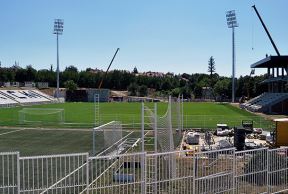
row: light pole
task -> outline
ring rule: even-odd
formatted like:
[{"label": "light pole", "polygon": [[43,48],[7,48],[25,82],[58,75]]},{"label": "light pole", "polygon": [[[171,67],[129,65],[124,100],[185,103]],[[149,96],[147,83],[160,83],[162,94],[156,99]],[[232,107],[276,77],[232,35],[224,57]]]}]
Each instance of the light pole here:
[{"label": "light pole", "polygon": [[232,103],[236,102],[235,101],[235,45],[234,28],[239,26],[238,25],[236,18],[235,10],[231,10],[226,12],[226,16],[228,28],[232,28]]},{"label": "light pole", "polygon": [[59,43],[58,39],[58,35],[62,35],[63,31],[64,20],[62,19],[55,19],[54,22],[54,30],[53,34],[56,34],[57,40],[57,85],[56,96],[58,100],[59,97],[59,50],[58,41]]}]

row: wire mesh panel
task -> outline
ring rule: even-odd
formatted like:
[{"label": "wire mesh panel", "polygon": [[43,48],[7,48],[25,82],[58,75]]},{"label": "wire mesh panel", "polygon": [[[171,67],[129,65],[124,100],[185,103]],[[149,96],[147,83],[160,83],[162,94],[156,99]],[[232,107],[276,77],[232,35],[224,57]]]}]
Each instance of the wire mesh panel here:
[{"label": "wire mesh panel", "polygon": [[[185,156],[187,151],[172,151],[174,152],[148,154],[146,159],[147,163],[146,168],[147,172],[146,174],[147,188],[146,187],[147,193],[191,193],[193,189],[193,158]],[[172,167],[171,161],[175,161],[175,173]]]},{"label": "wire mesh panel", "polygon": [[19,153],[17,152],[2,152],[4,153],[0,153],[0,193],[11,194],[18,193],[18,186],[19,182],[18,175],[19,171],[18,173],[19,162],[18,164]]},{"label": "wire mesh panel", "polygon": [[288,148],[277,148],[279,149],[268,150],[268,179],[269,193],[275,193],[284,192],[282,193],[288,192]]},{"label": "wire mesh panel", "polygon": [[178,97],[179,98],[170,99],[171,109],[171,113],[172,127],[173,129],[182,130],[183,128],[183,96],[182,98]]},{"label": "wire mesh panel", "polygon": [[[157,132],[157,140],[159,147],[157,151],[161,152],[165,152],[172,151],[175,149],[175,142],[177,143],[179,142],[181,138],[181,133],[178,131],[181,131],[183,126],[183,118],[182,101],[180,98],[174,99],[173,100],[170,96],[169,99],[167,106],[167,110],[164,115],[160,116],[157,113],[155,107],[152,109],[147,106],[144,107],[144,117],[146,120],[141,122],[146,122],[144,123],[148,125],[148,129],[153,129],[156,134]],[[175,133],[178,132],[180,133]]]},{"label": "wire mesh panel", "polygon": [[122,130],[122,126],[121,122],[117,121],[112,121],[110,122],[105,124],[98,127],[93,128],[93,155],[113,155],[118,154],[122,151],[122,147],[121,147],[123,131]]},{"label": "wire mesh panel", "polygon": [[268,158],[267,149],[265,148],[260,148],[262,149],[248,150],[244,151],[236,152],[235,157],[235,187],[236,193],[262,193],[267,192],[267,170]]},{"label": "wire mesh panel", "polygon": [[113,194],[120,193],[124,194],[137,193],[145,193],[145,153],[136,153],[134,154],[116,155],[112,157],[108,156],[103,156],[91,157],[89,161],[89,185],[88,189],[89,193]]},{"label": "wire mesh panel", "polygon": [[20,157],[20,189],[21,193],[60,193],[58,194],[67,193],[79,193],[86,188],[87,184],[86,164],[88,159],[88,154],[84,153],[82,154],[56,155],[44,156]]},{"label": "wire mesh panel", "polygon": [[201,194],[204,193],[214,194],[215,193],[232,193],[234,188],[233,184],[233,180],[234,170],[233,171],[234,164],[234,157],[235,149],[225,149],[221,150],[217,150],[204,152],[195,153],[194,158],[194,172],[193,193]]}]

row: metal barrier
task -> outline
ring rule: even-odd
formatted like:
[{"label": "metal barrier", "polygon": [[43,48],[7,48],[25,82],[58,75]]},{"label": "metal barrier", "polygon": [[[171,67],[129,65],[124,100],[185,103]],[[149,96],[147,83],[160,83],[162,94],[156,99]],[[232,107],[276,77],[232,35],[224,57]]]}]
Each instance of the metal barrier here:
[{"label": "metal barrier", "polygon": [[87,186],[87,182],[86,178],[87,176],[85,168],[88,160],[88,154],[84,153],[78,154],[51,155],[45,156],[21,157],[19,158],[20,164],[20,193],[80,193]]},{"label": "metal barrier", "polygon": [[193,171],[193,163],[194,161],[192,157],[187,157],[186,155],[187,151],[181,150],[183,151],[177,151],[161,153],[147,154],[146,161],[147,161],[146,166],[147,170],[146,177],[147,181],[147,185],[146,189],[147,193],[192,193]]},{"label": "metal barrier", "polygon": [[4,153],[0,153],[0,193],[7,193],[11,194],[18,193],[19,189],[19,153],[17,152],[2,152]]},{"label": "metal barrier", "polygon": [[136,154],[115,155],[109,156],[105,156],[89,157],[89,184],[87,188],[81,193],[87,192],[88,193],[109,193],[113,194],[118,193],[145,193],[145,187],[146,183],[145,178],[145,162],[146,153],[134,153]]},{"label": "metal barrier", "polygon": [[229,149],[215,150],[201,152],[198,150],[185,150],[160,153],[152,153],[148,154],[145,152],[114,155],[89,157],[87,153],[60,155],[20,157],[18,152],[8,153],[0,153],[0,193],[10,194],[23,193],[70,193],[91,193],[114,194],[120,193],[124,194],[133,193],[193,193],[197,194],[212,193],[276,193],[288,191],[288,148],[270,149],[264,148],[235,152],[234,148]]},{"label": "metal barrier", "polygon": [[283,192],[283,193],[288,191],[288,160],[287,162],[288,154],[288,148],[277,148],[279,149],[268,150],[268,161],[267,159],[268,167],[268,193],[279,193]]},{"label": "metal barrier", "polygon": [[194,159],[194,166],[193,193],[200,193],[198,194],[207,193],[222,193],[229,192],[233,191],[234,187],[233,181],[234,173],[234,164],[235,148],[231,149],[226,149],[215,151],[209,151],[201,153],[196,153]]},{"label": "metal barrier", "polygon": [[248,150],[244,151],[236,152],[235,157],[235,189],[236,193],[262,193],[267,192],[268,185],[267,182],[267,166],[268,162],[267,153],[268,150],[265,148],[261,148],[263,149],[252,150]]}]

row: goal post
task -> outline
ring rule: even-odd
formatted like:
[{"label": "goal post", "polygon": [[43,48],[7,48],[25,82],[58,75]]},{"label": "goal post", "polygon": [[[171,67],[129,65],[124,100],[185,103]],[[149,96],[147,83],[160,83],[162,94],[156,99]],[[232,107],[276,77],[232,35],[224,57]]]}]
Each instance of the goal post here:
[{"label": "goal post", "polygon": [[20,124],[29,123],[57,123],[59,124],[64,123],[65,119],[64,109],[54,108],[22,108],[19,112],[18,110],[19,117],[18,119]]},{"label": "goal post", "polygon": [[94,94],[94,126],[97,127],[100,125],[100,107],[99,100],[100,102],[100,97],[98,93]]},{"label": "goal post", "polygon": [[120,121],[111,121],[111,122],[101,125],[97,127],[93,128],[93,132],[92,137],[93,135],[92,142],[92,153],[94,156],[97,155],[106,155],[110,154],[114,152],[117,153],[120,148],[119,146],[120,144],[121,146],[123,133],[122,132],[122,125]]}]

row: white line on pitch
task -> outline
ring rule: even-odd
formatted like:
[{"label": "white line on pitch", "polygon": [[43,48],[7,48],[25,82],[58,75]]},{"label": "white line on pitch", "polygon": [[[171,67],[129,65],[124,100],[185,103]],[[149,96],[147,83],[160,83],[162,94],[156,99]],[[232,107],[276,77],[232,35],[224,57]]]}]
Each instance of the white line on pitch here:
[{"label": "white line on pitch", "polygon": [[17,132],[20,131],[25,130],[25,127],[24,129],[20,129],[16,130],[3,133],[0,134],[0,136],[5,135],[11,133]]}]

